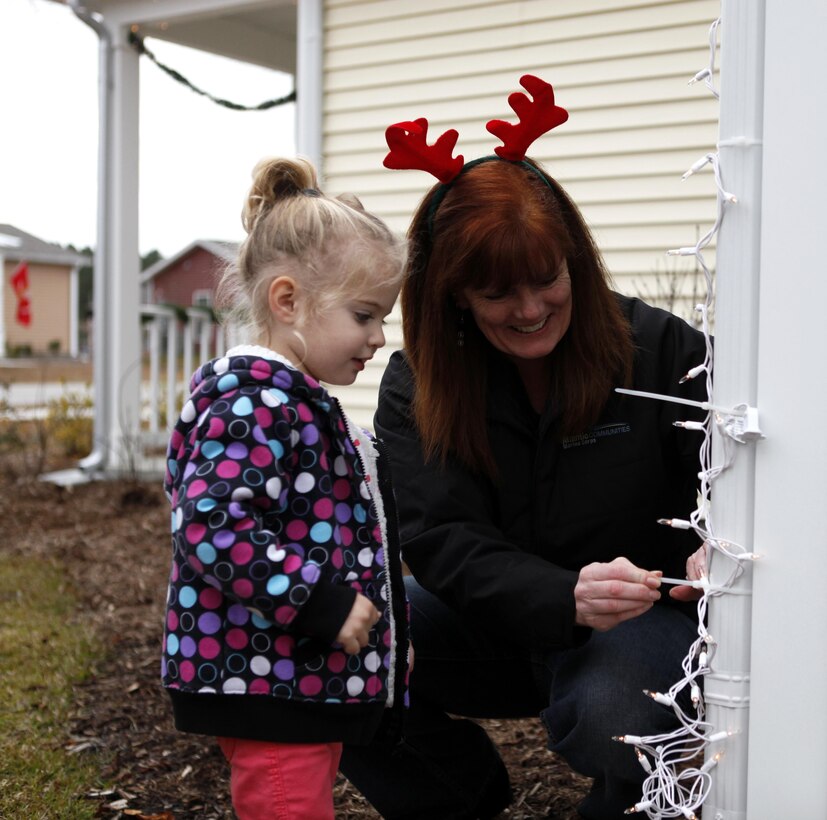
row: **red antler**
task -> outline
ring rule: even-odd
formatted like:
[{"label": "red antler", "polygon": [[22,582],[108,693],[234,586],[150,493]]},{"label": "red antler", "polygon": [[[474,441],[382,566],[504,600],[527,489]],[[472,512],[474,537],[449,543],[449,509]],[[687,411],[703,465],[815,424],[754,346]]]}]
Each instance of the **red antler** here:
[{"label": "red antler", "polygon": [[391,125],[386,129],[385,136],[390,150],[383,161],[383,165],[390,169],[412,169],[423,170],[433,175],[444,184],[450,182],[460,171],[464,163],[463,155],[452,158],[452,153],[458,138],[458,131],[451,129],[442,134],[431,147],[427,143],[428,120],[423,117],[411,122],[402,122]]},{"label": "red antler", "polygon": [[486,126],[488,131],[503,141],[504,145],[495,148],[496,154],[504,159],[515,161],[524,159],[529,146],[536,138],[568,120],[568,111],[554,104],[554,92],[550,84],[528,73],[520,78],[520,84],[533,96],[533,103],[523,92],[514,92],[508,97],[508,102],[519,118],[519,123],[515,125],[502,120],[490,120]]}]

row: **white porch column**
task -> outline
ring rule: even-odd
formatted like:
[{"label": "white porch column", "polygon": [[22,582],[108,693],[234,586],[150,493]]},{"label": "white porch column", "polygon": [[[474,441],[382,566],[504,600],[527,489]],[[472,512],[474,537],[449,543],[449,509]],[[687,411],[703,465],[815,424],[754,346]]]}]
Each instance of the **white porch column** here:
[{"label": "white porch column", "polygon": [[107,393],[106,400],[111,414],[108,420],[108,464],[111,469],[126,470],[136,467],[140,400],[140,325],[138,217],[139,167],[139,55],[128,43],[129,28],[125,25],[114,25],[109,28],[112,44],[111,134],[110,143],[111,163],[107,170],[109,240],[107,244],[106,268],[107,282],[106,297]]},{"label": "white porch column", "polygon": [[761,235],[759,405],[766,440],[759,445],[756,469],[755,539],[757,552],[765,556],[755,565],[752,631],[752,699],[749,744],[748,811],[750,820],[827,817],[827,711],[823,697],[827,663],[827,647],[823,635],[827,619],[827,530],[823,518],[827,486],[827,442],[822,423],[827,393],[824,356],[827,346],[827,268],[824,251],[824,193],[827,189],[824,149],[827,120],[820,83],[827,74],[827,6],[820,0],[766,0],[766,81],[764,98],[763,219]]},{"label": "white porch column", "polygon": [[6,283],[5,260],[4,255],[0,251],[0,357],[6,357],[6,339],[5,306],[5,291]]},{"label": "white porch column", "polygon": [[296,145],[297,153],[311,160],[322,178],[322,70],[323,0],[298,0],[297,15],[296,118]]},{"label": "white porch column", "polygon": [[73,358],[77,358],[79,351],[79,325],[78,316],[79,282],[79,266],[75,264],[70,273],[70,312],[69,335],[69,348],[68,353]]}]

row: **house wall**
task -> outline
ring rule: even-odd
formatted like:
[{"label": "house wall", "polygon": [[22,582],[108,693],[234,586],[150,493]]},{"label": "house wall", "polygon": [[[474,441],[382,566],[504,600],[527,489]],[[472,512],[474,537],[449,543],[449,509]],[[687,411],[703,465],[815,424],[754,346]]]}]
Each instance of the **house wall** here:
[{"label": "house wall", "polygon": [[[389,171],[381,165],[385,154],[384,129],[389,123],[423,116],[429,119],[429,143],[449,127],[459,130],[458,152],[470,159],[492,153],[499,141],[485,130],[485,122],[494,118],[517,120],[506,100],[524,73],[534,73],[554,84],[556,101],[571,113],[567,123],[537,141],[529,150],[577,201],[601,248],[618,290],[642,296],[687,316],[705,288],[689,259],[664,255],[668,248],[691,245],[710,227],[715,215],[715,190],[709,172],[681,181],[682,174],[717,143],[718,103],[702,83],[687,84],[709,61],[709,26],[720,14],[720,0],[636,0],[527,0],[519,2],[408,0],[326,0],[324,26],[323,170],[327,192],[352,191],[396,230],[405,231],[414,208],[434,179],[419,171]],[[391,348],[402,343],[398,326],[391,326],[388,345],[350,391],[340,391],[345,405],[362,423],[369,422],[381,373]],[[683,297],[673,302],[668,293],[677,285]],[[714,247],[705,256],[714,266]]]},{"label": "house wall", "polygon": [[202,248],[196,248],[181,259],[156,275],[151,281],[151,301],[156,304],[167,303],[187,307],[193,304],[192,298],[194,291],[207,288],[215,290],[223,270],[224,263],[213,254]]},{"label": "house wall", "polygon": [[7,260],[4,265],[3,286],[3,315],[6,345],[6,351],[0,351],[2,356],[20,346],[29,346],[33,354],[50,353],[50,343],[55,342],[59,344],[59,353],[67,355],[70,351],[71,304],[71,267],[28,262],[29,291],[31,323],[27,326],[19,324],[16,319],[18,300],[9,281],[20,262]]}]

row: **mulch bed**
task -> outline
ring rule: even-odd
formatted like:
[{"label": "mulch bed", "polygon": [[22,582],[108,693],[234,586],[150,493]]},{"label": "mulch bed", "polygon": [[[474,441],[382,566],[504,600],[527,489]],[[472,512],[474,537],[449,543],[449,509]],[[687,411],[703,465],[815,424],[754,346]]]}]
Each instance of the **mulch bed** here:
[{"label": "mulch bed", "polygon": [[[155,820],[214,820],[234,818],[228,791],[228,769],[217,747],[208,739],[175,732],[166,697],[159,683],[161,626],[169,558],[168,507],[159,483],[96,482],[65,488],[38,481],[19,481],[0,488],[0,515],[4,531],[3,548],[58,559],[69,574],[81,603],[76,618],[92,627],[109,650],[106,658],[78,690],[66,738],[66,753],[94,756],[100,761],[102,781],[112,785],[104,791],[91,786],[79,799],[94,803],[98,817]],[[512,777],[516,802],[500,816],[514,820],[551,817],[567,820],[576,816],[574,808],[590,785],[545,748],[544,732],[537,720],[482,721],[499,747]],[[334,790],[337,818],[376,820],[379,816],[342,777]]]}]

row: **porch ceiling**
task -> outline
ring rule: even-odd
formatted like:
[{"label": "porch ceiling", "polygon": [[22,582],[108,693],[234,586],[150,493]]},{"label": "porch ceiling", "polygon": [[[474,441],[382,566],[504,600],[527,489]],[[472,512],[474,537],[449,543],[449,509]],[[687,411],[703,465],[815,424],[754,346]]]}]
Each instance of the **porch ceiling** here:
[{"label": "porch ceiling", "polygon": [[81,3],[88,11],[101,14],[106,22],[134,26],[141,36],[161,39],[204,51],[292,74],[296,72],[296,34],[297,0],[85,0]]}]

